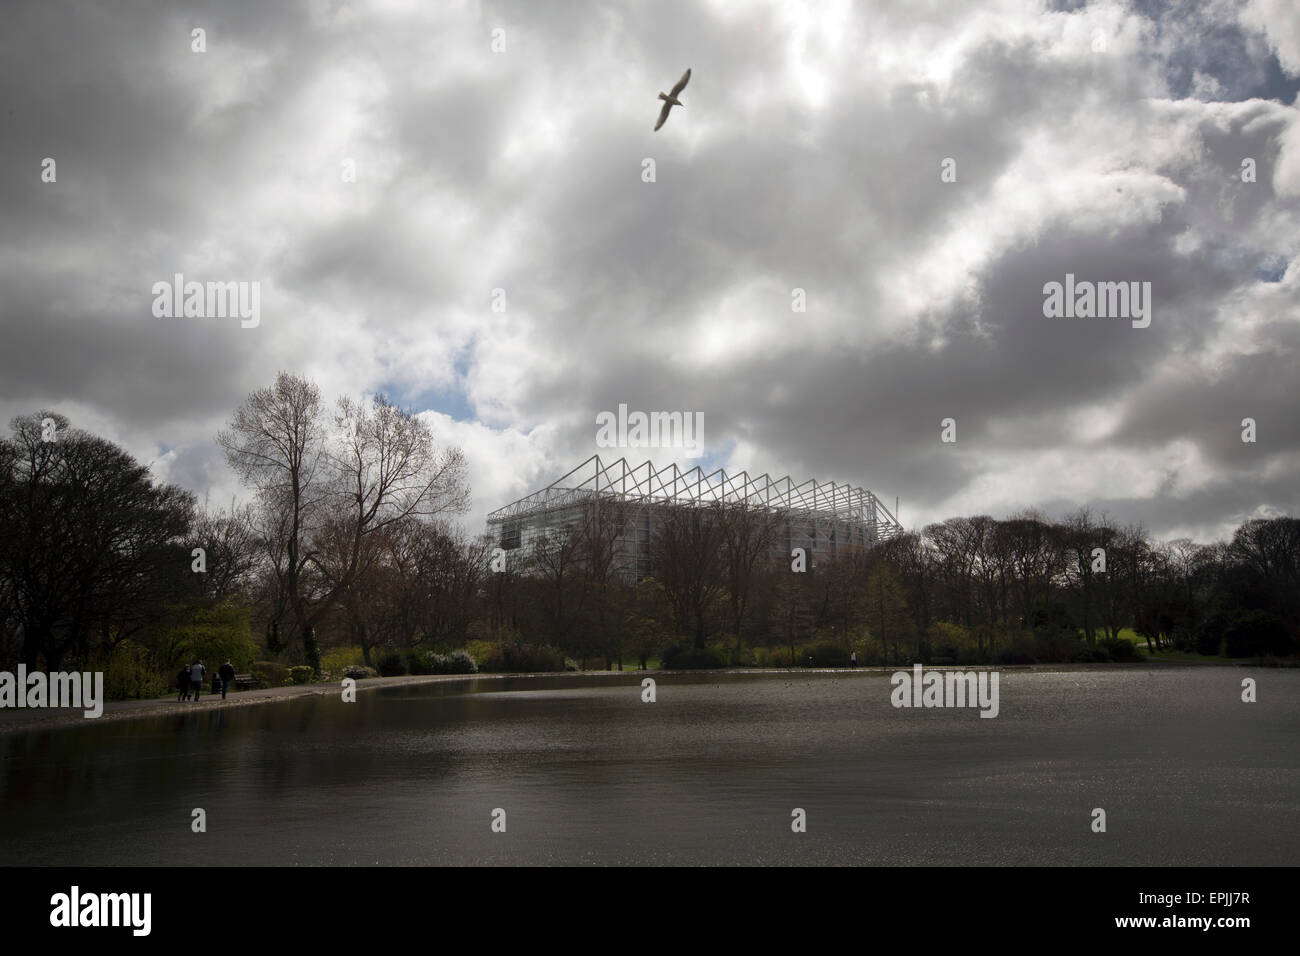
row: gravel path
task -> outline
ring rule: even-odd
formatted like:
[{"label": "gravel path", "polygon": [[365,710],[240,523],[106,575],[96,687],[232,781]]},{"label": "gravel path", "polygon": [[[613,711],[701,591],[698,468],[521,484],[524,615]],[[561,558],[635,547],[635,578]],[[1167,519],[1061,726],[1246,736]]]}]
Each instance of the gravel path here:
[{"label": "gravel path", "polygon": [[[209,684],[199,701],[180,702],[173,696],[148,700],[109,701],[104,704],[103,714],[95,722],[168,715],[183,710],[215,709],[249,706],[305,697],[341,693],[341,684],[324,684],[318,683],[244,691],[230,691],[226,701],[211,693]],[[79,725],[90,721],[80,709],[64,708],[25,709],[3,708],[0,712],[0,735]],[[356,687],[359,692],[377,688],[471,679],[497,679],[508,675],[443,675],[382,677],[359,680]]]}]

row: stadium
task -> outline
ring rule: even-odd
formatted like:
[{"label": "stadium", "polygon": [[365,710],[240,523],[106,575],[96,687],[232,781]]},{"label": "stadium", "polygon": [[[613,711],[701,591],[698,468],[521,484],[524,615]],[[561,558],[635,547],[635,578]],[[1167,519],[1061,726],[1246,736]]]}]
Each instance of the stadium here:
[{"label": "stadium", "polygon": [[491,544],[505,552],[505,570],[524,570],[538,543],[561,541],[613,509],[621,516],[611,542],[615,572],[632,583],[653,573],[651,542],[672,509],[727,504],[755,509],[776,520],[770,548],[774,557],[789,560],[794,549],[802,548],[809,562],[849,550],[867,548],[903,533],[897,520],[874,494],[864,488],[812,479],[797,484],[788,476],[774,480],[770,475],[730,474],[720,468],[706,475],[699,466],[683,472],[674,464],[658,469],[648,461],[632,467],[624,457],[608,464],[596,454],[556,481],[489,514],[486,523]]}]

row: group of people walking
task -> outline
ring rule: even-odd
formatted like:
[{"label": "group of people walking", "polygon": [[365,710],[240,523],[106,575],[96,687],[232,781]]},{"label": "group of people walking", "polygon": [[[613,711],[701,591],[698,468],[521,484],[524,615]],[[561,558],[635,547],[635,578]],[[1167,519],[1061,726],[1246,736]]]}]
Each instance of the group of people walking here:
[{"label": "group of people walking", "polygon": [[[197,663],[183,667],[177,675],[179,692],[178,701],[188,701],[192,691],[195,702],[199,700],[205,674],[207,670],[205,663],[200,659]],[[228,689],[235,676],[235,671],[229,658],[225,663],[219,667],[213,677],[213,694],[220,690],[222,700],[226,699]]]}]

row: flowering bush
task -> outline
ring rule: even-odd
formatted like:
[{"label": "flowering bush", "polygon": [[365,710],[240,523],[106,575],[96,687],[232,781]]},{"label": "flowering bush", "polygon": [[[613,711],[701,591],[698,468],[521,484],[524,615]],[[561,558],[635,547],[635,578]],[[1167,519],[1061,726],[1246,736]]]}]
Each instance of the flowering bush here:
[{"label": "flowering bush", "polygon": [[447,655],[437,654],[427,655],[432,665],[432,672],[436,674],[472,674],[478,672],[477,664],[471,656],[464,650],[456,650]]}]

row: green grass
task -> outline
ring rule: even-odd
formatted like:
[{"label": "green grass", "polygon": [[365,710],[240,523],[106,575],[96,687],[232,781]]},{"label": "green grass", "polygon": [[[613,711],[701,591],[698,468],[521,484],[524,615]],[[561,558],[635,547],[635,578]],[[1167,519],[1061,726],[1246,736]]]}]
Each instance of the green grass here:
[{"label": "green grass", "polygon": [[1148,649],[1146,639],[1137,634],[1132,628],[1122,628],[1119,633],[1119,638],[1128,641],[1134,645],[1140,654],[1149,659],[1166,661],[1222,663],[1229,659],[1218,655],[1205,655],[1200,653],[1165,649],[1152,651]]},{"label": "green grass", "polygon": [[[1184,662],[1226,663],[1231,659],[1216,655],[1204,655],[1200,653],[1165,649],[1152,651],[1148,649],[1146,639],[1138,634],[1130,627],[1120,629],[1118,637],[1132,644],[1140,655],[1149,660]],[[1098,629],[1097,634],[1098,639],[1106,636],[1104,630]],[[1079,637],[1083,638],[1082,630]]]}]

